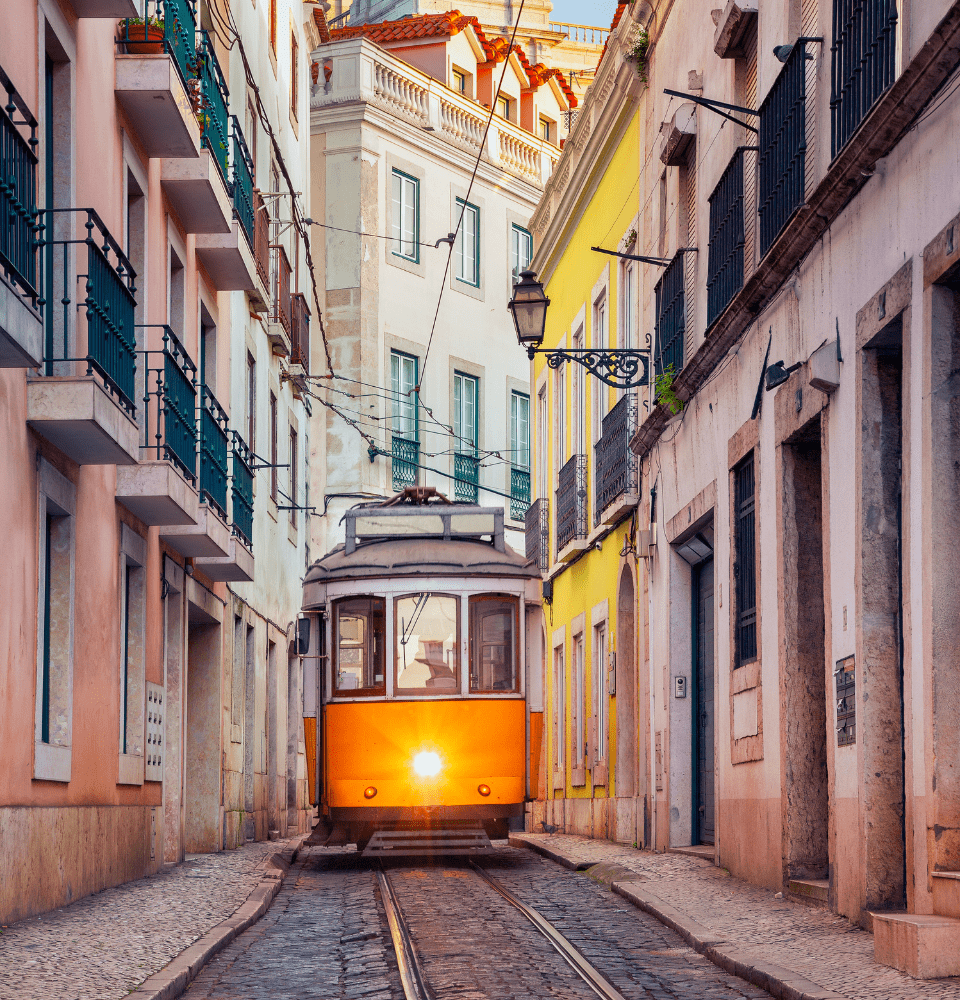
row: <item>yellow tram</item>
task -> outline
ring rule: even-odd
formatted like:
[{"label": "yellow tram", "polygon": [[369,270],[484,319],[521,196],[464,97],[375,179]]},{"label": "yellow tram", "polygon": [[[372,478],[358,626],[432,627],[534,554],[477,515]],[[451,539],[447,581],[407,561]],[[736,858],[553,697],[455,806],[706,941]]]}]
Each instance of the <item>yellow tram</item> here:
[{"label": "yellow tram", "polygon": [[488,847],[490,837],[505,836],[510,819],[519,822],[537,779],[542,718],[539,614],[540,580],[536,565],[504,544],[503,509],[451,503],[431,490],[408,490],[388,502],[355,507],[345,514],[345,542],[312,565],[304,580],[304,716],[310,783],[321,821],[313,839],[332,844],[355,843],[365,854],[446,853]]}]

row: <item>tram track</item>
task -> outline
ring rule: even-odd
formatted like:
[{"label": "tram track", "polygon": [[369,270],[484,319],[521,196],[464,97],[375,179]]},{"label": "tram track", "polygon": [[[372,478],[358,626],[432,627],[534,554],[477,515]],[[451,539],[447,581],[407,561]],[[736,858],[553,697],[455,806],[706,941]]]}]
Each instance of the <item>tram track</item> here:
[{"label": "tram track", "polygon": [[[541,935],[600,1000],[626,1000],[623,996],[552,923],[519,899],[497,879],[471,860],[470,867],[476,875],[526,918]],[[419,957],[414,938],[386,869],[382,867],[376,872],[381,896],[396,955],[405,1000],[435,1000]]]}]

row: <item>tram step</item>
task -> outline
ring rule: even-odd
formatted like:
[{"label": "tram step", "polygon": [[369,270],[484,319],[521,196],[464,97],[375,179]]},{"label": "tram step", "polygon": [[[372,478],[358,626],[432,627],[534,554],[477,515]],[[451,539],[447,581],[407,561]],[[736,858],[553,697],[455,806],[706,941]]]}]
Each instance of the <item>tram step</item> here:
[{"label": "tram step", "polygon": [[484,829],[452,829],[448,830],[407,830],[374,832],[363,852],[361,857],[401,857],[431,855],[454,855],[487,853],[494,850]]}]

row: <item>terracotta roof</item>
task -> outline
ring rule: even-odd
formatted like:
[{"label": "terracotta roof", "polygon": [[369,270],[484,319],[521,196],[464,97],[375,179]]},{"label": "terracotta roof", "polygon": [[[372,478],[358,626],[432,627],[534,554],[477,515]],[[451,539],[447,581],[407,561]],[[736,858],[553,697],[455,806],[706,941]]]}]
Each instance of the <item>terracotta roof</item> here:
[{"label": "terracotta roof", "polygon": [[433,14],[426,14],[373,24],[366,24],[336,28],[330,32],[331,41],[360,36],[365,36],[378,43],[455,35],[469,26],[473,27],[481,44],[486,51],[489,44],[477,18],[463,15],[457,9],[448,12]]},{"label": "terracotta roof", "polygon": [[[611,34],[615,31],[620,22],[623,14],[629,5],[627,2],[619,2],[612,21],[610,29]],[[605,43],[600,58],[597,65],[598,70],[607,49],[609,39],[609,35]]]},{"label": "terracotta roof", "polygon": [[330,32],[327,23],[324,10],[320,5],[314,6],[314,19],[320,38],[321,45],[322,44],[330,41]]}]

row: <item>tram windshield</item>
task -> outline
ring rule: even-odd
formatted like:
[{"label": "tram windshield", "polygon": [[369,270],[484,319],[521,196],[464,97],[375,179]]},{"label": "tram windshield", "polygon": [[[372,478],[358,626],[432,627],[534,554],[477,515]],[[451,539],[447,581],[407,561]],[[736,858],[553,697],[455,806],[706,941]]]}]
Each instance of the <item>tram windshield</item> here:
[{"label": "tram windshield", "polygon": [[471,653],[470,676],[470,690],[474,693],[512,692],[518,690],[518,670],[517,627],[518,603],[516,599],[499,596],[482,596],[470,598],[470,639]]},{"label": "tram windshield", "polygon": [[394,689],[397,693],[421,693],[448,694],[459,690],[459,600],[455,597],[439,594],[419,593],[397,598],[395,602],[395,657],[396,671]]},{"label": "tram windshield", "polygon": [[376,598],[356,598],[336,602],[336,651],[335,689],[337,693],[355,695],[359,693],[385,694],[384,654],[385,600]]}]

